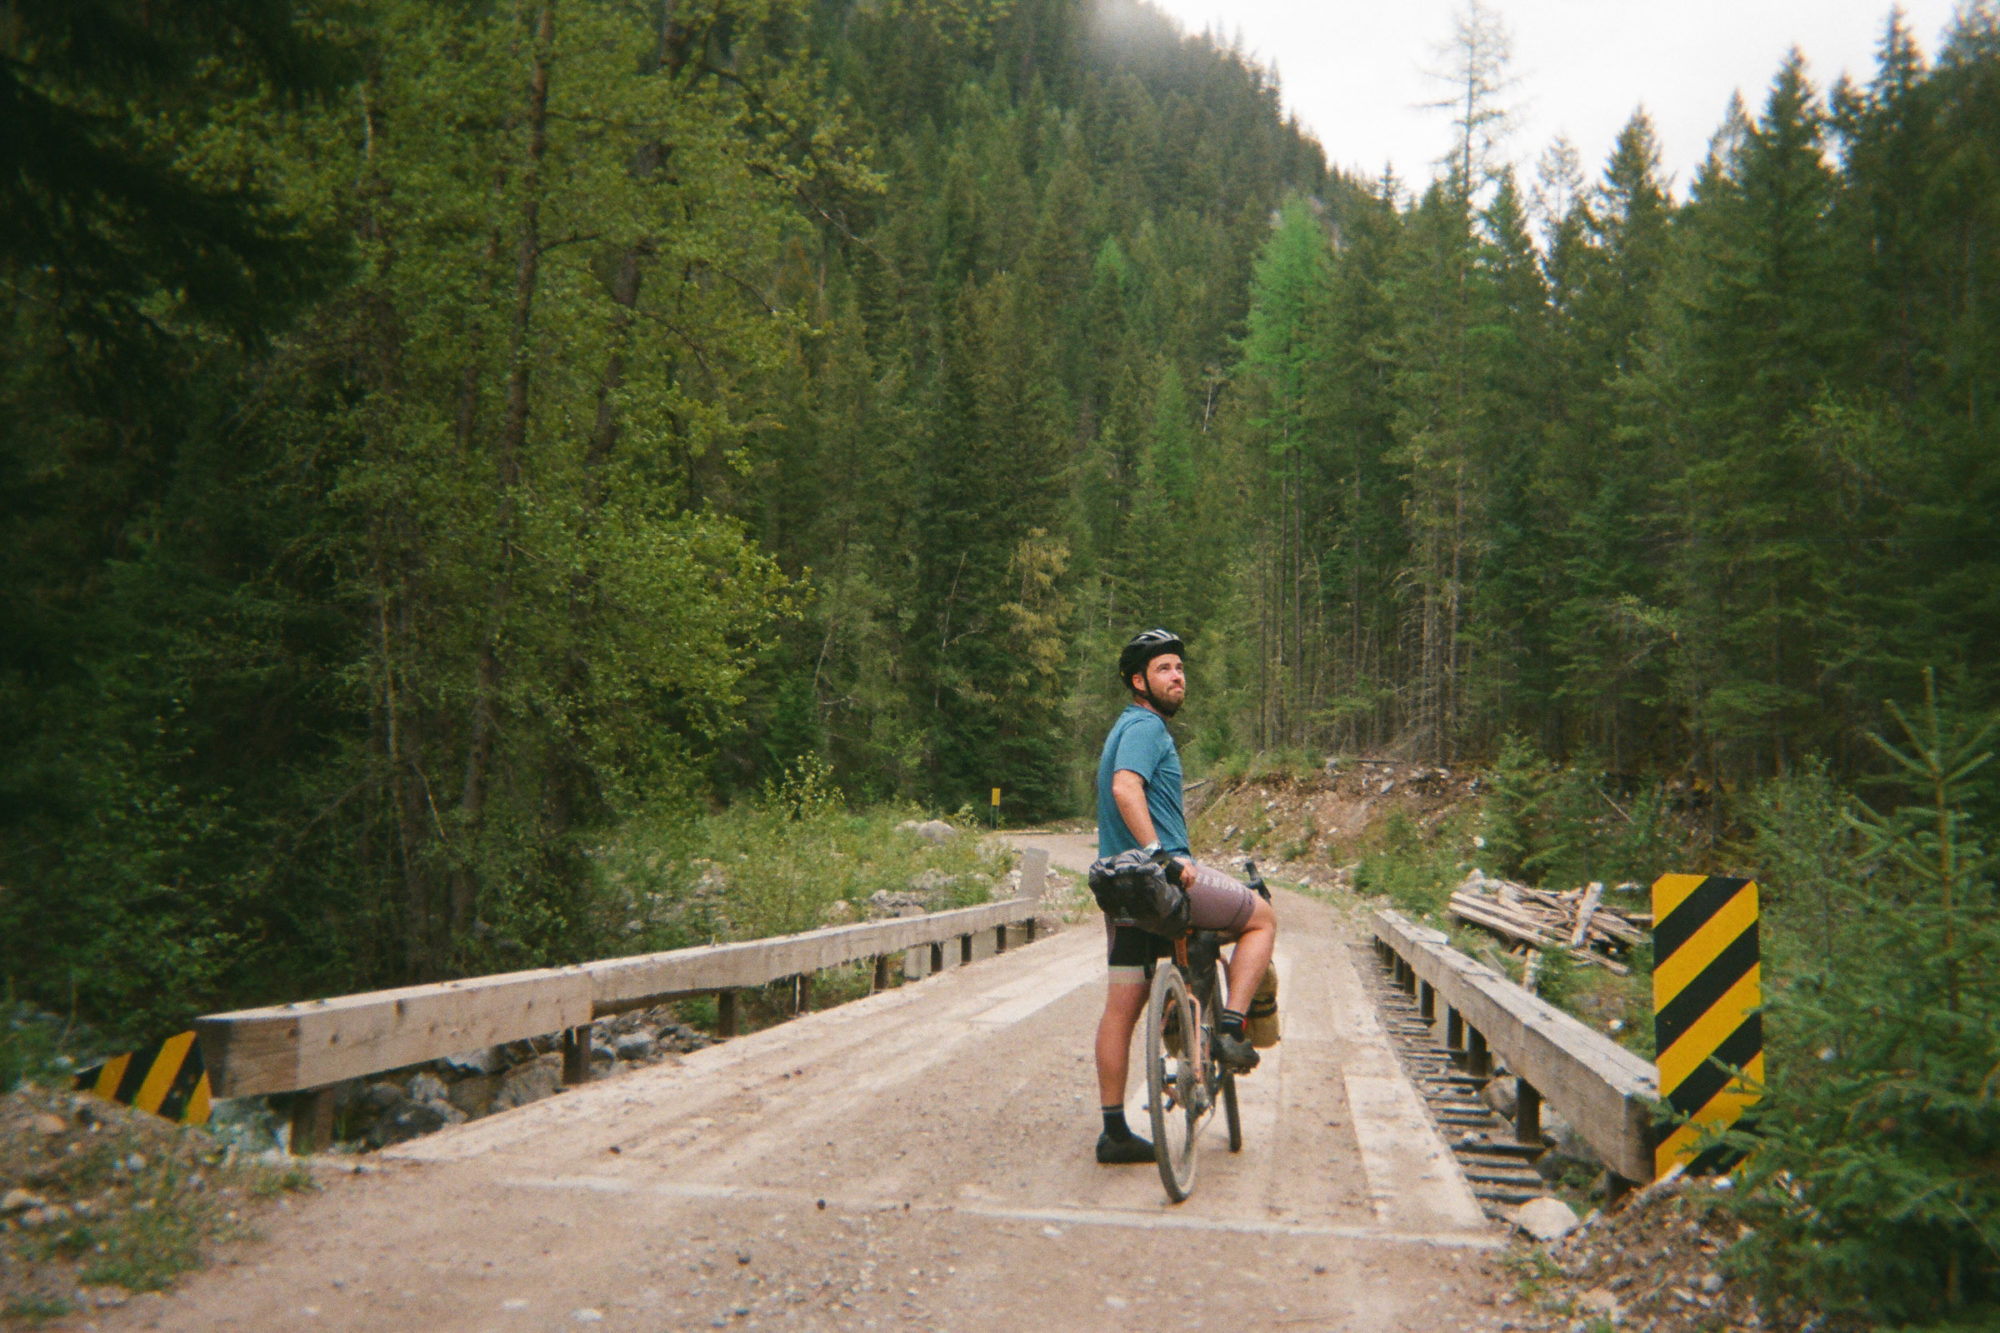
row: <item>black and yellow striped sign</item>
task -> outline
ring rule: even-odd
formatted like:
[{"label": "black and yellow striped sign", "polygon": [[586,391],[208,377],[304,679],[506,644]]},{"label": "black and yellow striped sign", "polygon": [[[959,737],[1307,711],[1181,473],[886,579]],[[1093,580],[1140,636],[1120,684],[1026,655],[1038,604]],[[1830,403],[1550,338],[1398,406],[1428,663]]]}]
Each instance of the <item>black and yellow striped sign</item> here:
[{"label": "black and yellow striped sign", "polygon": [[211,1091],[194,1031],[187,1031],[121,1056],[78,1074],[73,1085],[77,1090],[94,1092],[98,1096],[191,1125],[206,1123],[211,1110]]},{"label": "black and yellow striped sign", "polygon": [[[1656,1059],[1661,1096],[1683,1120],[1656,1147],[1656,1172],[1661,1175],[1680,1162],[1693,1173],[1723,1165],[1698,1158],[1693,1147],[1705,1129],[1733,1124],[1756,1098],[1764,1074],[1757,887],[1754,881],[1719,876],[1665,875],[1653,884]],[[1731,1075],[1729,1068],[1742,1070],[1743,1080]]]}]

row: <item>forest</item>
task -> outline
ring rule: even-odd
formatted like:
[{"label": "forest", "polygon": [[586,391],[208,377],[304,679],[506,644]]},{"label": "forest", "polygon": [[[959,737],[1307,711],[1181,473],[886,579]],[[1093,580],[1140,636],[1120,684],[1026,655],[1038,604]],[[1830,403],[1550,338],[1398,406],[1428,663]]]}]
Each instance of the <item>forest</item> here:
[{"label": "forest", "polygon": [[[1504,43],[1473,5],[1450,51],[1455,148],[1426,181],[1345,175],[1287,113],[1271,71],[1131,0],[13,0],[0,9],[0,269],[8,305],[0,386],[0,936],[10,998],[134,1034],[220,1007],[591,957],[622,915],[606,876],[635,827],[669,844],[721,810],[796,796],[951,813],[1002,787],[1010,821],[1083,814],[1121,641],[1155,623],[1185,635],[1195,695],[1180,736],[1194,770],[1359,753],[1478,765],[1508,754],[1678,796],[1720,848],[1795,792],[1868,792],[1899,771],[1933,776],[1948,956],[1974,960],[1993,936],[1992,876],[1965,820],[1991,819],[1994,777],[1946,735],[2000,701],[2000,10],[1971,2],[1933,52],[1888,13],[1874,70],[1822,86],[1796,55],[1726,109],[1694,179],[1668,181],[1643,108],[1604,163],[1504,139]],[[1960,1071],[1991,1047],[1991,985],[1941,1040]],[[1993,1132],[1992,1078],[1959,1110]]]}]

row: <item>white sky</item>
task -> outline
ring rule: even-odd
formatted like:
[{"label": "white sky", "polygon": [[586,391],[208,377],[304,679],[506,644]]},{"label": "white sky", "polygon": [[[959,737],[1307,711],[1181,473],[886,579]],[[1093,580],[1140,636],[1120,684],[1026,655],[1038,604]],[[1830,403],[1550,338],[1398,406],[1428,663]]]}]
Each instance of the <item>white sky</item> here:
[{"label": "white sky", "polygon": [[[1891,0],[1488,0],[1512,34],[1515,126],[1506,151],[1530,185],[1534,164],[1558,133],[1578,148],[1587,180],[1597,181],[1618,132],[1641,103],[1653,118],[1676,195],[1684,194],[1734,91],[1740,89],[1754,116],[1787,49],[1796,44],[1806,56],[1815,86],[1825,94],[1843,68],[1863,82],[1871,75]],[[1372,179],[1389,163],[1407,188],[1422,189],[1452,139],[1447,113],[1421,107],[1442,94],[1425,72],[1445,65],[1436,50],[1451,34],[1456,0],[1150,0],[1192,32],[1212,29],[1225,40],[1239,33],[1245,51],[1277,69],[1286,103],[1321,141],[1331,164]],[[1952,0],[1903,0],[1902,7],[1927,59],[1933,57],[1955,9]]]}]

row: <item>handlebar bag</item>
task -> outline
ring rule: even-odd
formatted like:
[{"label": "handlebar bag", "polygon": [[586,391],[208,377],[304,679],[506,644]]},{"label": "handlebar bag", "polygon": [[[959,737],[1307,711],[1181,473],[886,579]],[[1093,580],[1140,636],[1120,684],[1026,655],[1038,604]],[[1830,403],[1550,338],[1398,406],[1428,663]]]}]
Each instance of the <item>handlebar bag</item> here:
[{"label": "handlebar bag", "polygon": [[1190,930],[1191,902],[1183,889],[1169,879],[1164,869],[1144,853],[1134,850],[1094,861],[1088,872],[1089,887],[1100,908],[1116,923],[1132,925],[1148,933],[1174,940]]}]

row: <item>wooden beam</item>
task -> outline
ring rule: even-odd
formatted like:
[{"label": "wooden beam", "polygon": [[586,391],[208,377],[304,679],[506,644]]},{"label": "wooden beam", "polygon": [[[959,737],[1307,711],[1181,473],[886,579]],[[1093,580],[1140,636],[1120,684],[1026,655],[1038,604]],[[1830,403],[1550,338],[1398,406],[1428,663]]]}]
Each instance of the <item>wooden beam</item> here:
[{"label": "wooden beam", "polygon": [[946,941],[954,960],[964,956],[963,938],[1034,918],[1035,900],[1019,898],[947,912],[819,930],[795,935],[373,992],[205,1016],[195,1024],[214,1095],[228,1097],[307,1090],[463,1052],[587,1026],[594,1017],[694,995],[720,994],[719,1025],[733,1033],[736,991],[865,959],[928,947],[941,963]]},{"label": "wooden beam", "polygon": [[1017,899],[964,909],[825,929],[792,935],[586,963],[577,968],[589,977],[594,1001],[604,1013],[639,1002],[650,1004],[684,996],[758,986],[883,954],[948,940],[971,931],[987,931],[1004,923],[1028,919],[1036,908],[1031,899]]},{"label": "wooden beam", "polygon": [[1659,1094],[1653,1065],[1571,1016],[1527,992],[1487,966],[1449,947],[1443,933],[1415,924],[1393,910],[1374,913],[1373,931],[1407,967],[1435,987],[1442,999],[1503,1059],[1510,1071],[1532,1084],[1546,1102],[1554,1106],[1618,1175],[1642,1182],[1653,1177],[1651,1108]]},{"label": "wooden beam", "polygon": [[591,981],[579,969],[547,969],[381,991],[205,1016],[194,1021],[214,1096],[223,1098],[315,1088],[457,1053],[551,1033],[591,1021]]}]

